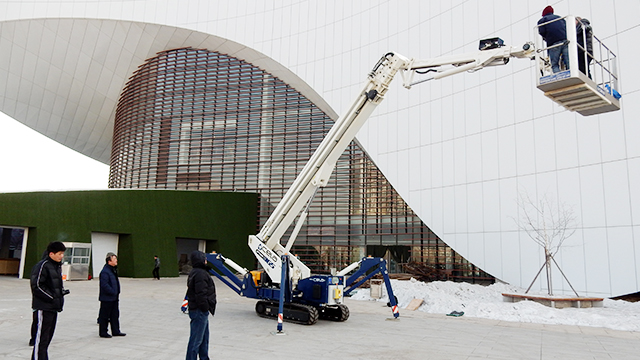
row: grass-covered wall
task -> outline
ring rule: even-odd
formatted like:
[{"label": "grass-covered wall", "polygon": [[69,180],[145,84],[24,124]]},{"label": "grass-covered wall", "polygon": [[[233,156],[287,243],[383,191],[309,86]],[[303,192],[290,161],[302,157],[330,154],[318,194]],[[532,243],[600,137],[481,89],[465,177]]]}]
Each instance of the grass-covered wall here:
[{"label": "grass-covered wall", "polygon": [[29,227],[24,277],[28,277],[31,267],[39,260],[50,241],[84,242],[91,243],[91,232],[120,233],[118,254],[120,275],[130,277],[150,277],[154,255],[158,255],[162,261],[161,276],[178,276],[178,268],[176,260],[176,238],[185,238],[209,240],[207,251],[217,250],[246,268],[254,268],[254,257],[247,245],[248,235],[256,233],[258,195],[251,193],[155,190],[106,190],[98,191],[11,193],[0,194],[0,226]]}]

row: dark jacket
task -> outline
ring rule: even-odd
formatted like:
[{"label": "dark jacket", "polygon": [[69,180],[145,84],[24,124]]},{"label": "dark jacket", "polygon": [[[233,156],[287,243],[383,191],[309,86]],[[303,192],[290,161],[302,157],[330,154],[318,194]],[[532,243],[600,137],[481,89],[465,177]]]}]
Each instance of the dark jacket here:
[{"label": "dark jacket", "polygon": [[209,312],[213,315],[215,314],[216,304],[216,289],[210,274],[205,263],[205,254],[199,251],[195,251],[191,253],[190,257],[193,268],[189,274],[187,284],[188,288],[187,293],[189,305],[189,310],[197,309],[203,312]]},{"label": "dark jacket", "polygon": [[99,301],[117,301],[119,297],[120,289],[120,285],[116,269],[108,264],[105,264],[100,274],[100,282]]},{"label": "dark jacket", "polygon": [[63,284],[61,270],[61,263],[54,261],[45,253],[45,257],[32,268],[30,280],[32,293],[32,308],[35,310],[62,311],[64,303],[63,294]]},{"label": "dark jacket", "polygon": [[[588,19],[583,18],[577,22],[576,27],[577,43],[583,47],[585,47],[584,43],[585,37],[587,42],[586,47],[588,54],[593,54],[593,37],[592,28]],[[580,48],[578,51],[582,51]]]},{"label": "dark jacket", "polygon": [[[539,32],[540,34],[546,42],[548,47],[558,43],[567,40],[566,29],[566,23],[564,19],[545,25],[539,27]],[[560,18],[558,15],[552,14],[544,16],[538,21],[538,25]]]}]

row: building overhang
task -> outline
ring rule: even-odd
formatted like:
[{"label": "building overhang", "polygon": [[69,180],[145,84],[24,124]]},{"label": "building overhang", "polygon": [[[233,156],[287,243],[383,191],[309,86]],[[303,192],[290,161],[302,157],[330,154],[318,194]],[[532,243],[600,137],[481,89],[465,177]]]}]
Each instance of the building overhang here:
[{"label": "building overhang", "polygon": [[115,115],[118,99],[126,83],[140,65],[159,52],[179,48],[190,47],[223,53],[245,61],[273,75],[300,92],[334,120],[338,117],[334,110],[305,82],[285,67],[262,53],[238,43],[221,37],[192,30],[171,26],[119,20],[63,18],[0,21],[0,111],[52,139],[68,147],[105,164],[109,164]]}]

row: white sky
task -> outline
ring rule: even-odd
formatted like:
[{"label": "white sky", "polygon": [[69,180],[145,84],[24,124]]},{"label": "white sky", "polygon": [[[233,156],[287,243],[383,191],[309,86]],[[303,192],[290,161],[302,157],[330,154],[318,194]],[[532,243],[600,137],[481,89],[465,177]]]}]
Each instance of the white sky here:
[{"label": "white sky", "polygon": [[81,190],[106,189],[108,185],[109,166],[99,162],[70,149],[33,130],[0,112],[0,193],[11,192]]}]

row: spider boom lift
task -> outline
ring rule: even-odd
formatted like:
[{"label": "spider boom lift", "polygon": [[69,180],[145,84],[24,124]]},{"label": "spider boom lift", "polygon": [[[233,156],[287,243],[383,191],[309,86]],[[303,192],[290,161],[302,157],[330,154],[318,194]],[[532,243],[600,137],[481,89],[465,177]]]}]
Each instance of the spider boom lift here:
[{"label": "spider boom lift", "polygon": [[[248,244],[263,269],[259,271],[249,271],[221,254],[207,254],[207,261],[221,273],[210,271],[241,296],[258,299],[255,309],[259,316],[275,318],[278,314],[278,308],[281,292],[284,292],[284,320],[301,324],[314,324],[318,318],[344,322],[349,316],[349,309],[343,304],[344,295],[349,293],[377,273],[381,273],[384,279],[394,317],[398,317],[397,303],[390,284],[385,260],[378,258],[365,258],[348,266],[334,275],[312,275],[310,269],[294,256],[287,256],[308,214],[309,206],[319,188],[326,186],[338,159],[377,106],[382,102],[395,75],[401,71],[404,87],[408,88],[424,81],[438,79],[466,71],[473,72],[488,66],[505,65],[512,57],[532,59],[536,56],[533,43],[526,43],[521,50],[510,46],[504,46],[501,39],[495,38],[480,41],[480,51],[470,54],[445,56],[426,60],[414,60],[392,52],[388,53],[381,58],[370,73],[364,87],[358,94],[350,108],[335,123],[276,207],[258,234],[249,236]],[[280,239],[298,216],[297,222],[284,246]],[[426,79],[412,82],[415,73],[432,75]],[[358,271],[346,279],[347,274],[359,267]],[[228,268],[236,270],[237,275]]]}]

